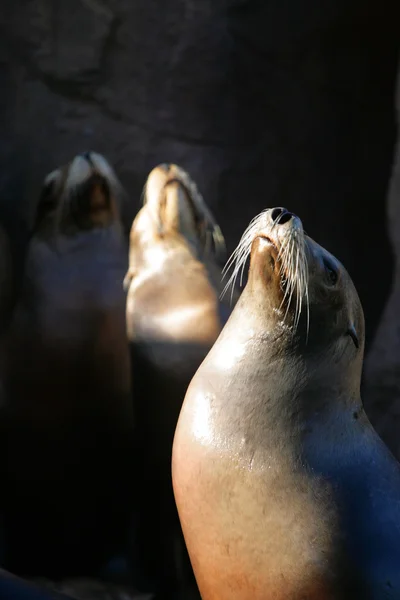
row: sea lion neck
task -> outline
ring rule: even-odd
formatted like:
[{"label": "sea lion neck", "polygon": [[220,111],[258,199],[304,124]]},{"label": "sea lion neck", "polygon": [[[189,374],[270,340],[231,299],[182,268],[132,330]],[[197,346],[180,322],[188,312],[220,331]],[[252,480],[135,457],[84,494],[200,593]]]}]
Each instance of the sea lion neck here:
[{"label": "sea lion neck", "polygon": [[[302,436],[307,434],[307,424],[317,419],[319,414],[331,415],[333,421],[340,415],[349,420],[360,407],[361,403],[358,384],[349,389],[352,373],[350,365],[347,375],[341,367],[328,360],[316,360],[314,355],[308,356],[289,343],[293,333],[284,330],[272,332],[261,326],[255,311],[243,310],[247,299],[241,297],[230,318],[190,386],[197,397],[206,396],[214,412],[219,431],[224,431],[224,439],[235,438],[247,439],[262,438],[267,430],[273,432],[272,448],[280,447],[279,437],[287,437],[288,430],[301,443]],[[258,415],[257,419],[252,418],[254,414]]]}]

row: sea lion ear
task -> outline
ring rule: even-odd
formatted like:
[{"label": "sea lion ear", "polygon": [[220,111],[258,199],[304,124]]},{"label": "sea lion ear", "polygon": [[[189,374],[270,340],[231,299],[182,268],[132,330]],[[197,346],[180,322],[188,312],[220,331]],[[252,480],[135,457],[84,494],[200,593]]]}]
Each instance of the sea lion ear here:
[{"label": "sea lion ear", "polygon": [[123,288],[125,292],[128,292],[130,287],[131,282],[135,275],[135,272],[133,268],[129,268],[127,272],[123,281]]},{"label": "sea lion ear", "polygon": [[358,349],[359,347],[359,341],[355,327],[353,323],[349,326],[349,327],[347,331],[347,335],[349,335],[352,339],[356,348]]}]

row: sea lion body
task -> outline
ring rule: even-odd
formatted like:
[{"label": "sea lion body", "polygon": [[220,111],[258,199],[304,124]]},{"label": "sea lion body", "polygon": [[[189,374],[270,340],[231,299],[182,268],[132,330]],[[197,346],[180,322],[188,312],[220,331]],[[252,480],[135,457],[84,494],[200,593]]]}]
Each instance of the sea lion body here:
[{"label": "sea lion body", "polygon": [[143,456],[142,489],[146,490],[141,499],[143,503],[141,514],[141,552],[145,558],[144,570],[155,583],[161,597],[187,597],[188,591],[179,590],[185,577],[181,554],[184,550],[174,549],[183,544],[173,496],[170,465],[173,437],[181,405],[188,385],[193,375],[218,335],[229,306],[223,309],[218,297],[221,273],[213,251],[207,252],[208,235],[218,237],[219,231],[188,175],[175,165],[159,165],[150,174],[145,188],[144,205],[132,225],[130,247],[130,266],[125,283],[129,288],[127,302],[127,328],[132,347],[132,361],[135,384],[135,412],[137,417],[139,445],[138,455]]},{"label": "sea lion body", "polygon": [[[290,231],[302,236],[301,222],[295,215],[281,223],[272,221],[273,210],[265,212],[262,230],[253,229],[247,239],[251,252],[250,278],[229,320],[189,386],[177,426],[173,452],[173,483],[180,519],[196,577],[203,600],[333,599],[354,598],[400,598],[400,467],[371,426],[365,414],[359,394],[364,336],[364,321],[360,301],[348,274],[335,258],[304,235],[308,286],[308,310],[298,314],[298,289],[289,286],[289,294],[284,297],[282,280],[291,283],[290,271],[280,268],[286,244],[282,239]],[[333,271],[338,280],[332,285],[325,280]]]},{"label": "sea lion body", "polygon": [[18,574],[53,577],[97,574],[112,556],[121,550],[126,532],[132,462],[133,416],[129,354],[125,325],[125,295],[122,285],[127,263],[127,247],[118,218],[115,181],[103,156],[91,153],[76,157],[67,167],[58,170],[47,178],[38,208],[38,216],[28,252],[22,289],[7,338],[4,371],[5,404],[2,420],[6,424],[7,466],[6,523],[7,569]]}]

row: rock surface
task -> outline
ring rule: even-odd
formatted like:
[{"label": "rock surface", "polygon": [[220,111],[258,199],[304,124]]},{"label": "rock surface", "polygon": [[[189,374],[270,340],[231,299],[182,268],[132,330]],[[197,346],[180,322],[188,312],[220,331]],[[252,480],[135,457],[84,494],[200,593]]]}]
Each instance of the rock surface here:
[{"label": "rock surface", "polygon": [[[250,219],[267,206],[283,205],[301,215],[308,233],[340,258],[353,276],[366,312],[368,342],[372,337],[390,289],[394,258],[387,238],[385,202],[395,142],[394,87],[400,41],[396,0],[311,0],[284,2],[280,0],[130,0],[3,0],[0,17],[0,217],[11,232],[18,269],[22,263],[25,245],[38,190],[45,174],[81,150],[93,149],[105,154],[115,167],[132,198],[126,216],[127,229],[139,205],[141,189],[150,169],[159,162],[176,161],[191,173],[221,223],[231,252]],[[393,369],[392,345],[383,359],[378,339],[373,358]],[[385,320],[398,329],[398,319],[388,304]],[[396,334],[390,329],[392,344],[398,344]],[[379,335],[388,340],[384,323]]]},{"label": "rock surface", "polygon": [[[376,429],[398,459],[400,460],[400,138],[399,134],[396,153],[389,191],[387,211],[388,229],[393,250],[396,258],[392,288],[374,340],[365,364],[365,385],[364,402],[369,416]],[[397,110],[397,120],[400,135],[400,70],[399,71],[396,100]]]},{"label": "rock surface", "polygon": [[[24,232],[29,226],[37,191],[45,173],[87,147],[105,154],[113,162],[132,198],[126,226],[138,208],[141,188],[150,169],[160,161],[177,161],[193,175],[221,223],[231,251],[251,217],[267,206],[284,205],[301,214],[308,232],[340,258],[353,275],[366,309],[369,338],[373,331],[389,290],[392,260],[385,232],[384,205],[392,158],[394,138],[393,92],[399,39],[393,1],[328,0],[323,7],[319,1],[293,2],[245,0],[171,0],[168,4],[154,0],[24,0],[3,0],[0,18],[1,93],[0,192],[3,217],[18,235],[16,254],[23,254]],[[373,272],[380,274],[371,291],[369,275]]]},{"label": "rock surface", "polygon": [[59,582],[55,582],[43,579],[38,579],[36,583],[44,587],[66,595],[77,600],[156,600],[153,594],[143,594],[138,592],[126,585],[120,585],[98,581],[90,579],[72,579]]}]

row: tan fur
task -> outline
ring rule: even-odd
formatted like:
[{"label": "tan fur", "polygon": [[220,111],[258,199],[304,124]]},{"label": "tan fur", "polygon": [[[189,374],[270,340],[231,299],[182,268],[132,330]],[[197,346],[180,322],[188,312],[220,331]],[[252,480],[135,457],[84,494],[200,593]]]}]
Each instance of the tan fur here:
[{"label": "tan fur", "polygon": [[[187,545],[203,600],[330,600],[349,597],[339,510],[330,481],[316,474],[306,460],[307,452],[314,452],[313,423],[321,418],[327,445],[335,447],[338,435],[333,428],[340,415],[362,410],[359,393],[364,333],[362,308],[350,278],[338,261],[304,234],[299,218],[281,226],[271,221],[271,211],[266,211],[244,238],[247,250],[236,253],[240,264],[244,264],[247,252],[251,252],[248,283],[228,322],[189,386],[175,433],[172,466],[175,497]],[[329,260],[339,275],[335,284],[329,283],[324,260]],[[294,262],[284,261],[285,249],[295,234]],[[359,337],[359,349],[355,348],[348,334],[351,325]],[[344,443],[352,436],[344,425],[340,431]],[[302,268],[302,285],[292,285],[291,278],[299,277]],[[298,294],[303,294],[303,310],[300,314]],[[296,252],[300,243],[302,254]],[[285,292],[294,289],[292,296]]]},{"label": "tan fur", "polygon": [[[141,440],[139,453],[148,457],[143,469],[143,493],[141,517],[143,545],[148,549],[142,553],[148,563],[155,562],[153,574],[163,594],[188,596],[178,566],[186,559],[172,492],[170,465],[173,436],[182,401],[191,378],[220,332],[223,319],[218,295],[221,289],[221,270],[217,258],[223,246],[222,234],[213,217],[188,174],[176,165],[159,165],[149,175],[145,188],[143,205],[132,225],[130,237],[129,267],[124,284],[128,292],[126,311],[128,337],[132,345],[133,368],[136,385],[135,403]],[[176,560],[171,549],[177,547],[176,539],[182,556]],[[229,301],[224,307],[229,312]]]}]

